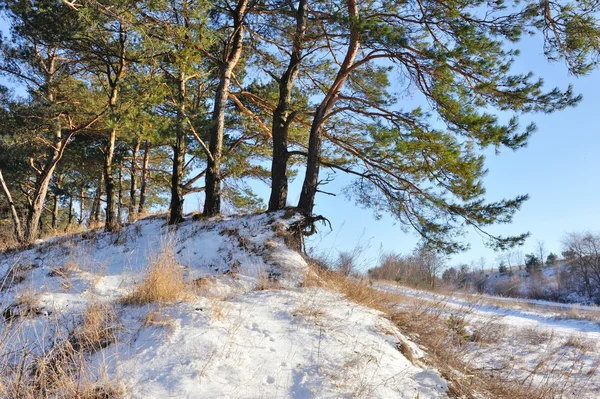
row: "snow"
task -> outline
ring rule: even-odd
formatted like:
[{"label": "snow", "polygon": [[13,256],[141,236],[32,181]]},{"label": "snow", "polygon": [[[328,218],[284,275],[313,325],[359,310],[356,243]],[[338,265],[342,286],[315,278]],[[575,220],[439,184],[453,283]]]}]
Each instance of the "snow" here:
[{"label": "snow", "polygon": [[[377,283],[376,288],[426,303],[429,309],[447,316],[461,317],[467,325],[467,330],[472,333],[476,331],[488,342],[471,342],[464,352],[464,360],[478,368],[525,382],[531,381],[532,386],[555,383],[556,388],[564,391],[557,397],[600,398],[600,376],[597,371],[600,364],[598,353],[600,338],[600,312],[598,307],[551,303],[547,301],[518,300],[482,295],[441,294],[418,290],[387,283]],[[589,311],[579,318],[578,311]],[[576,313],[559,313],[565,309]]]},{"label": "snow", "polygon": [[[113,234],[97,231],[46,240],[27,250],[0,255],[0,310],[4,310],[26,296],[35,298],[35,315],[21,318],[18,323],[0,323],[0,349],[2,358],[25,348],[48,349],[57,336],[66,337],[92,303],[112,307],[118,322],[114,332],[115,340],[110,345],[88,356],[91,379],[110,381],[121,386],[126,397],[135,398],[321,398],[355,397],[374,398],[446,398],[447,383],[436,371],[415,360],[411,362],[397,349],[399,342],[406,342],[420,357],[424,354],[379,312],[350,302],[338,294],[319,288],[301,287],[308,268],[303,257],[286,246],[284,238],[289,227],[300,220],[300,216],[280,213],[186,221],[176,228],[166,226],[162,217],[149,218],[127,226]],[[173,304],[123,305],[118,300],[133,290],[141,279],[149,262],[161,252],[168,251],[184,269],[189,280],[204,279],[211,282],[201,294]],[[258,290],[260,279],[277,280],[276,289]]]},{"label": "snow", "polygon": [[[162,398],[168,395],[180,398],[202,397],[245,398],[301,398],[350,396],[387,398],[438,397],[446,391],[446,384],[437,374],[412,365],[395,347],[398,338],[382,334],[381,330],[394,331],[394,327],[373,311],[353,305],[331,293],[316,289],[249,292],[235,297],[225,302],[225,315],[215,321],[211,317],[211,306],[207,299],[164,310],[166,318],[170,320],[170,327],[143,327],[127,358],[119,357],[119,372],[132,387],[131,395],[135,397]],[[310,317],[311,310],[319,313]]]}]

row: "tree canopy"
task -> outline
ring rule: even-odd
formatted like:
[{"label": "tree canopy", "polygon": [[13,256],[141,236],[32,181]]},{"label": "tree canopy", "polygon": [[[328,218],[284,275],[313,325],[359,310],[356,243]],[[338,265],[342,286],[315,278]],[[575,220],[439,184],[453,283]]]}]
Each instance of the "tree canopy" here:
[{"label": "tree canopy", "polygon": [[[598,5],[594,2],[481,1],[471,0],[440,2],[271,0],[201,1],[44,0],[3,2],[2,12],[11,25],[1,44],[0,72],[11,84],[1,90],[0,175],[4,197],[0,217],[10,219],[17,238],[29,243],[43,231],[74,223],[96,225],[102,221],[109,232],[160,204],[169,204],[169,224],[184,220],[183,201],[189,193],[205,192],[204,215],[213,216],[226,209],[264,211],[268,205],[251,190],[260,180],[270,185],[269,211],[292,205],[311,217],[322,186],[322,168],[348,174],[355,179],[345,190],[347,197],[378,215],[389,214],[423,238],[423,249],[453,253],[468,247],[460,239],[468,227],[479,231],[493,248],[504,249],[523,243],[528,233],[505,237],[492,235],[487,228],[495,223],[509,223],[528,195],[492,200],[486,199],[484,150],[517,150],[525,146],[536,125],[520,126],[519,115],[552,113],[575,105],[582,99],[569,87],[549,88],[533,73],[515,73],[512,65],[520,53],[520,40],[530,34],[543,38],[543,52],[549,60],[563,62],[572,75],[591,73],[598,57]],[[290,204],[287,197],[289,180],[305,170],[299,204]]]}]

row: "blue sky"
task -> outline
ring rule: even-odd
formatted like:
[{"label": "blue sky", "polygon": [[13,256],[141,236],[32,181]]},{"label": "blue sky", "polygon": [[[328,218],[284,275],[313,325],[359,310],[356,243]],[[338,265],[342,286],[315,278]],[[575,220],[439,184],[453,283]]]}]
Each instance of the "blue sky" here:
[{"label": "blue sky", "polygon": [[[531,138],[527,147],[516,152],[505,150],[499,156],[490,151],[486,163],[489,173],[485,180],[489,201],[529,193],[530,199],[516,215],[512,224],[493,227],[490,231],[497,234],[510,235],[529,231],[532,235],[522,249],[523,253],[533,252],[537,240],[544,241],[548,250],[559,253],[561,249],[560,240],[568,232],[600,229],[600,213],[598,209],[600,192],[600,175],[598,122],[600,118],[600,71],[594,71],[589,76],[577,78],[569,75],[565,66],[560,63],[548,63],[543,56],[541,42],[536,38],[528,38],[521,44],[522,54],[516,62],[514,70],[518,72],[532,71],[545,79],[547,89],[557,86],[563,88],[572,83],[576,91],[585,97],[579,106],[549,115],[541,114],[522,116],[521,121],[523,125],[532,120],[537,124],[538,130]],[[363,270],[374,265],[381,250],[403,253],[410,253],[419,239],[414,234],[403,232],[390,216],[385,215],[381,220],[375,220],[371,211],[360,209],[342,196],[341,190],[351,180],[338,174],[338,179],[325,190],[339,194],[336,198],[321,194],[317,196],[315,212],[325,216],[331,221],[333,231],[320,225],[320,234],[309,239],[309,244],[325,254],[335,257],[339,251],[350,250],[357,244],[366,245],[360,266]],[[480,236],[472,232],[464,238],[471,246],[471,250],[451,257],[449,265],[467,263],[485,257],[489,266],[495,265],[497,253],[484,247]],[[303,174],[291,185],[289,200],[291,204],[297,203]],[[186,199],[186,210],[196,210],[199,200],[191,196]],[[261,185],[256,188],[261,195],[268,196],[268,187]],[[6,30],[6,22],[0,21],[0,30]]]}]

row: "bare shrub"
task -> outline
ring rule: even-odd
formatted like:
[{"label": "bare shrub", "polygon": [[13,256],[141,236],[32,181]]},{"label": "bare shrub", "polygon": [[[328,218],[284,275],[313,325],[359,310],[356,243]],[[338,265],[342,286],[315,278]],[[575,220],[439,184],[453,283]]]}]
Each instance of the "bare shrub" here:
[{"label": "bare shrub", "polygon": [[490,293],[496,295],[500,296],[513,297],[518,297],[520,294],[520,289],[522,282],[521,277],[511,277],[506,279],[498,279],[490,283],[489,286]]},{"label": "bare shrub", "polygon": [[445,260],[441,255],[423,248],[419,248],[411,255],[405,256],[391,253],[382,255],[378,266],[369,270],[368,274],[370,278],[378,280],[389,280],[396,281],[402,284],[414,287],[431,289],[435,288],[438,281],[438,275],[443,268]]},{"label": "bare shrub", "polygon": [[586,233],[569,233],[563,240],[564,255],[569,261],[571,273],[576,277],[578,291],[590,300],[600,304],[600,233],[584,232]]}]

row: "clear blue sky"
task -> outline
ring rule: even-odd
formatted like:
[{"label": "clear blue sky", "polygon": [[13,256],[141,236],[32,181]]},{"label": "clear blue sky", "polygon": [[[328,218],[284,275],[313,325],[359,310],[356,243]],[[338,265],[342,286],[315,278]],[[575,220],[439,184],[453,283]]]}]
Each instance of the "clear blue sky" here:
[{"label": "clear blue sky", "polygon": [[[490,232],[507,235],[531,231],[531,236],[522,249],[524,253],[532,252],[537,240],[544,241],[548,250],[557,253],[561,251],[560,239],[568,232],[600,229],[600,212],[598,208],[600,193],[600,138],[598,125],[600,117],[600,70],[580,79],[570,76],[562,63],[549,63],[544,59],[540,41],[531,37],[521,44],[522,54],[515,65],[515,71],[522,72],[532,71],[545,79],[547,89],[556,86],[564,88],[570,83],[574,85],[575,91],[584,97],[580,105],[551,115],[538,114],[521,117],[522,125],[534,120],[539,129],[531,138],[527,147],[516,152],[506,151],[497,156],[490,152],[486,162],[489,172],[485,180],[488,200],[513,197],[519,194],[529,193],[530,199],[516,215],[512,224],[493,227]],[[309,244],[334,257],[340,251],[352,249],[357,243],[370,244],[364,253],[361,265],[363,269],[374,265],[381,249],[408,254],[419,240],[414,234],[404,233],[391,217],[385,216],[380,220],[375,220],[371,211],[360,209],[341,195],[341,190],[350,180],[338,174],[339,179],[327,186],[327,191],[338,193],[337,197],[318,194],[315,212],[325,216],[332,222],[333,232],[321,225],[320,234],[310,239]],[[465,239],[471,246],[471,250],[454,256],[449,260],[449,264],[469,263],[482,257],[486,258],[488,266],[495,265],[496,253],[484,247],[481,237],[472,231]],[[290,204],[296,204],[303,176],[302,172],[290,188]],[[197,210],[198,199],[190,195],[186,200],[186,210]],[[261,195],[268,196],[268,187],[262,185],[255,187]],[[0,31],[6,32],[6,23],[0,20]]]}]

